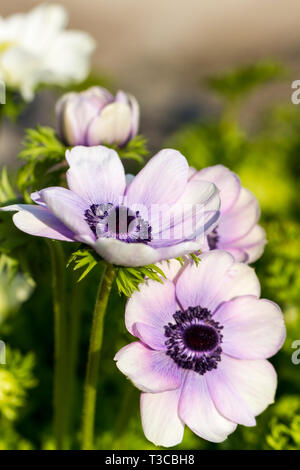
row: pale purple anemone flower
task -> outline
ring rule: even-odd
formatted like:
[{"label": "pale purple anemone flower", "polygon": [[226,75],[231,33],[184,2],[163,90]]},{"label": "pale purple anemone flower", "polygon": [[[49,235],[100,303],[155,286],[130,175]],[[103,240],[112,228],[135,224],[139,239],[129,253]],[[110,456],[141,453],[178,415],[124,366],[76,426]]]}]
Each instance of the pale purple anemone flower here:
[{"label": "pale purple anemone flower", "polygon": [[[218,223],[220,202],[216,186],[212,183],[203,181],[195,182],[188,182],[189,167],[185,157],[177,151],[170,149],[162,150],[148,162],[136,177],[132,177],[127,185],[123,165],[117,153],[113,150],[103,146],[93,147],[78,147],[66,152],[66,158],[70,167],[66,175],[69,189],[61,187],[50,187],[32,194],[32,198],[38,205],[26,205],[22,204],[5,207],[1,210],[18,211],[13,217],[14,224],[21,230],[32,235],[67,241],[79,241],[91,246],[99,255],[112,264],[126,266],[142,266],[194,252],[199,249],[200,241]],[[151,210],[158,207],[159,211]]]},{"label": "pale purple anemone flower", "polygon": [[260,216],[260,209],[259,204],[255,196],[248,190],[242,186],[238,176],[227,168],[222,165],[215,165],[204,169],[198,172],[193,168],[190,169],[190,181],[199,181],[204,180],[213,182],[217,186],[220,191],[221,206],[220,210],[221,216],[217,227],[209,234],[201,251],[206,251],[214,249],[222,249],[228,251],[235,257],[236,261],[248,263],[252,263],[258,259],[262,254],[266,243],[266,235],[264,229],[257,223]]},{"label": "pale purple anemone flower", "polygon": [[137,135],[139,124],[139,106],[135,97],[122,91],[118,91],[115,98],[110,92],[103,88],[94,86],[85,91],[78,93],[73,92],[65,94],[58,102],[56,106],[56,111],[58,123],[58,130],[61,138],[67,145],[74,146],[78,145],[93,146],[101,144],[117,144],[120,146],[124,145],[131,139]]},{"label": "pale purple anemone flower", "polygon": [[155,444],[168,447],[176,445],[182,441],[185,425],[202,438],[212,442],[221,442],[240,425],[251,426],[256,425],[255,417],[274,401],[277,379],[276,373],[270,362],[266,360],[279,350],[285,340],[285,328],[281,311],[277,304],[260,298],[260,285],[253,269],[243,263],[237,263],[229,253],[219,250],[203,253],[199,266],[190,263],[182,268],[177,260],[161,263],[169,279],[162,284],[150,280],[132,295],[127,304],[125,320],[128,331],[140,340],[124,347],[115,356],[118,368],[143,392],[141,396],[141,413],[143,429],[147,439]]}]

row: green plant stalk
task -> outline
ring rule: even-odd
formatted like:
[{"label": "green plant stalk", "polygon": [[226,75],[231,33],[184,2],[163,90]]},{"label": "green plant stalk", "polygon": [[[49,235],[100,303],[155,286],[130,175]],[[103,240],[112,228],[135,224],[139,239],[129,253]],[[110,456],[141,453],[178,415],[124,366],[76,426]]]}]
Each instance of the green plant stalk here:
[{"label": "green plant stalk", "polygon": [[54,402],[54,432],[56,443],[56,448],[60,450],[65,448],[66,429],[67,429],[66,411],[68,406],[68,398],[66,394],[65,382],[67,377],[68,357],[67,325],[66,316],[66,262],[63,249],[60,243],[49,241],[48,244],[50,252],[52,271],[52,285],[53,297],[54,319],[54,392],[53,396]]},{"label": "green plant stalk", "polygon": [[96,405],[96,399],[97,387],[99,376],[99,371],[101,350],[103,339],[104,318],[115,274],[113,266],[105,262],[105,266],[99,286],[94,310],[89,349],[84,390],[83,406],[82,425],[82,450],[92,450],[94,438],[94,425]]}]

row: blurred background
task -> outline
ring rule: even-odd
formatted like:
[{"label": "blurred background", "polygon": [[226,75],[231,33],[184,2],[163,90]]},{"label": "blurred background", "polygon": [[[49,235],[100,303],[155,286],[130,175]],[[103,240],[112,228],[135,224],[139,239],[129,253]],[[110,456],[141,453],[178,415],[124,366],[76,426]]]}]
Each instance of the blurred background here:
[{"label": "blurred background", "polygon": [[[148,135],[153,149],[162,145],[166,133],[171,133],[182,123],[218,112],[218,103],[199,85],[204,77],[234,66],[251,63],[261,59],[271,58],[284,61],[291,67],[293,81],[300,76],[300,40],[299,27],[300,3],[296,0],[276,0],[227,0],[223,2],[216,0],[117,0],[86,0],[83,8],[81,0],[66,0],[49,3],[60,3],[68,9],[70,16],[69,27],[90,32],[98,44],[93,60],[93,68],[109,77],[116,88],[120,88],[130,92],[136,96],[142,107],[142,132]],[[255,112],[267,102],[290,101],[290,79],[258,92],[248,103],[242,117],[250,126],[255,118]],[[27,111],[20,122],[20,137],[22,129],[38,122],[42,124],[54,124],[54,112],[50,123],[48,112],[55,98],[43,91]],[[7,123],[2,133],[0,153],[0,161],[11,165],[15,164],[19,140],[15,138],[15,128]],[[30,9],[42,2],[29,0],[1,0],[1,15],[5,16]]]},{"label": "blurred background", "polygon": [[[152,153],[165,146],[177,147],[186,157],[190,165],[198,169],[221,163],[238,173],[244,186],[252,190],[259,200],[262,212],[261,222],[267,233],[268,242],[263,257],[254,265],[262,286],[262,296],[278,303],[284,312],[287,329],[287,339],[281,352],[272,360],[279,377],[276,403],[259,417],[255,428],[240,427],[224,443],[214,444],[203,441],[186,429],[181,449],[300,449],[300,366],[292,362],[293,343],[300,338],[300,158],[300,107],[291,103],[291,83],[300,78],[300,4],[297,0],[179,0],[66,0],[59,2],[69,11],[70,19],[69,27],[89,32],[97,40],[97,48],[93,58],[93,72],[112,90],[122,89],[135,95],[141,105],[141,133],[145,135]],[[9,236],[0,234],[0,336],[7,344],[7,366],[0,366],[0,449],[51,449],[55,447],[52,424],[53,344],[53,314],[52,310],[49,248],[43,240],[25,235],[14,228],[9,217]],[[114,291],[108,310],[101,367],[96,424],[96,449],[154,449],[142,433],[139,412],[139,393],[112,364],[115,352],[133,339],[124,329],[124,299]],[[75,354],[76,374],[72,403],[68,448],[78,448],[83,381],[94,296],[101,269],[100,263],[81,283],[75,284],[79,273],[63,269],[67,276],[68,299],[70,328],[77,330]],[[41,90],[16,123],[4,120],[1,130],[0,166],[7,165],[13,178],[24,130],[37,124],[55,126],[54,106],[59,94],[57,90]],[[29,9],[42,2],[25,0],[1,0],[1,15],[5,16]],[[3,175],[1,180],[0,203],[4,205],[14,194]],[[63,249],[67,261],[73,247],[66,243]],[[13,271],[13,280],[6,275]]]}]

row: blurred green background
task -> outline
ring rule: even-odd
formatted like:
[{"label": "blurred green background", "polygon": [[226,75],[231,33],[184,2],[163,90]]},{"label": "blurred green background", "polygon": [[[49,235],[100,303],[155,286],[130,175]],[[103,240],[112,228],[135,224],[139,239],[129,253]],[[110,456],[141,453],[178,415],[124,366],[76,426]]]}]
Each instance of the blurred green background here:
[{"label": "blurred green background", "polygon": [[[279,378],[276,402],[258,418],[256,428],[241,427],[222,444],[212,444],[200,439],[187,429],[179,449],[300,449],[300,365],[292,364],[292,343],[300,338],[300,121],[300,108],[291,103],[291,82],[296,79],[297,60],[293,61],[300,43],[291,32],[290,41],[283,42],[277,37],[277,52],[258,34],[262,46],[258,54],[251,54],[246,60],[234,40],[240,37],[244,46],[249,45],[249,36],[243,35],[239,28],[233,28],[231,40],[223,43],[225,57],[232,50],[232,59],[214,66],[221,51],[212,50],[221,46],[220,39],[208,47],[206,63],[202,45],[193,38],[184,42],[191,51],[198,50],[198,60],[191,61],[188,68],[181,52],[170,53],[177,60],[177,68],[164,59],[170,51],[164,43],[160,56],[154,46],[146,48],[146,57],[153,53],[153,70],[158,70],[160,62],[164,64],[163,73],[157,79],[152,90],[153,103],[147,93],[151,88],[151,74],[147,76],[147,67],[135,75],[143,61],[136,48],[136,63],[126,65],[129,70],[122,75],[125,65],[117,64],[118,40],[112,49],[112,58],[106,50],[102,64],[99,54],[94,67],[105,75],[112,88],[121,87],[136,94],[142,105],[142,131],[149,139],[149,146],[153,151],[164,146],[171,146],[181,151],[195,168],[221,163],[238,173],[243,184],[258,196],[262,212],[261,223],[266,230],[268,241],[264,255],[255,265],[262,287],[262,296],[274,300],[283,308],[287,327],[287,339],[281,352],[273,360]],[[0,366],[0,449],[54,449],[52,420],[53,342],[53,321],[49,251],[46,242],[19,233],[11,226],[11,239],[1,241],[0,282],[0,337],[7,345],[7,364]],[[124,327],[124,299],[113,292],[106,319],[104,346],[100,373],[96,425],[96,449],[155,449],[143,436],[139,413],[139,393],[114,366],[113,357],[117,350],[131,340]],[[78,346],[74,352],[77,357],[76,380],[70,396],[72,403],[69,448],[78,448],[82,389],[94,298],[101,269],[99,265],[80,283],[75,285],[77,275],[68,268],[67,273],[69,325],[78,337]],[[49,104],[53,106],[57,95],[51,92],[42,92],[22,116],[17,128],[7,121],[2,131],[3,138],[9,157],[9,176],[14,180],[17,148],[8,144],[9,135],[22,137],[23,129],[40,123],[50,125],[54,120],[49,115]],[[0,204],[13,197],[13,191],[5,173],[1,175]],[[97,11],[101,22],[101,4],[90,1],[90,11]],[[271,39],[270,24],[278,25],[277,17],[267,21],[266,33]],[[220,25],[222,12],[210,18],[211,24]],[[120,34],[126,35],[128,24],[119,20]],[[64,247],[66,259],[72,251],[68,243]],[[92,32],[87,22],[75,25]],[[103,2],[106,18],[110,18],[107,2]],[[232,21],[242,21],[237,9]],[[160,99],[165,89],[171,90],[169,96]],[[294,32],[292,14],[290,10],[290,31]],[[136,30],[134,41],[145,35]],[[187,16],[184,23],[186,29],[192,20]],[[130,169],[137,172],[139,164],[130,165]],[[237,7],[237,2],[228,2],[230,8]],[[132,3],[130,13],[134,19],[135,10]],[[220,31],[229,34],[228,25]],[[168,25],[167,31],[179,32]],[[184,80],[183,68],[189,76]],[[11,13],[7,4],[5,13]],[[259,4],[269,5],[268,1]]]}]

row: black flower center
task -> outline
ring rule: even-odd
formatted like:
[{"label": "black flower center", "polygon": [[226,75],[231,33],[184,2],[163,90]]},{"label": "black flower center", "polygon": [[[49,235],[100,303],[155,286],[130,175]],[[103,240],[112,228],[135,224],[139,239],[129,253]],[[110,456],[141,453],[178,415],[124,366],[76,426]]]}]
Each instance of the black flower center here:
[{"label": "black flower center", "polygon": [[183,336],[186,346],[191,350],[200,352],[213,350],[219,343],[219,337],[217,331],[213,327],[203,324],[199,325],[193,325],[186,329],[185,330]]},{"label": "black flower center", "polygon": [[115,206],[111,203],[104,203],[102,204],[94,204],[84,213],[85,219],[93,232],[97,238],[105,237],[106,238],[114,238],[129,243],[147,243],[152,240],[151,233],[151,227],[148,222],[142,219],[138,211],[134,212],[125,206]]},{"label": "black flower center", "polygon": [[218,363],[221,359],[222,350],[221,345],[223,336],[220,331],[224,328],[218,322],[214,321],[210,312],[206,309],[199,306],[197,307],[190,307],[183,311],[177,311],[173,316],[175,323],[169,323],[164,327],[165,333],[167,350],[166,354],[172,358],[177,365],[184,369],[190,369],[202,375],[211,370],[217,368]]},{"label": "black flower center", "polygon": [[210,250],[213,250],[217,248],[218,247],[219,237],[217,230],[217,226],[208,236],[207,234],[207,240],[209,247]]}]

